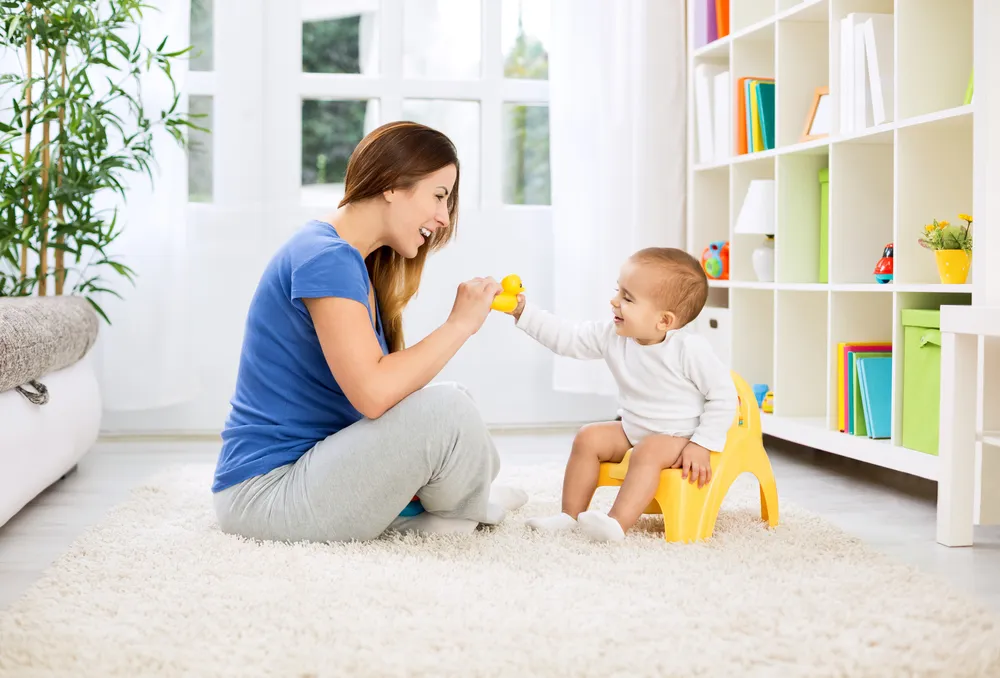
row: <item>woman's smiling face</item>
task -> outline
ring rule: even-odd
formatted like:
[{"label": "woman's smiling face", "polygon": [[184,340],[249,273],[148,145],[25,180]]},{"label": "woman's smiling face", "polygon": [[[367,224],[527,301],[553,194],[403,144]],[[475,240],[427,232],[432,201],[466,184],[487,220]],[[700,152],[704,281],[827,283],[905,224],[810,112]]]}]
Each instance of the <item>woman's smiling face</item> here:
[{"label": "woman's smiling face", "polygon": [[421,178],[411,188],[388,191],[383,194],[388,204],[385,244],[405,258],[414,258],[423,244],[431,241],[436,232],[450,227],[449,205],[456,187],[457,171],[455,165],[448,165]]}]

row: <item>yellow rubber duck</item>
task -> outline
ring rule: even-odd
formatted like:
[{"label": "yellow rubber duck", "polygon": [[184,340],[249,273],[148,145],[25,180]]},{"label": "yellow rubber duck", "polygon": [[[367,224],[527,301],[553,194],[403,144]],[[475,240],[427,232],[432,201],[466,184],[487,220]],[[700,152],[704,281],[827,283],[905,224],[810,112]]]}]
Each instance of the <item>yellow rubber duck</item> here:
[{"label": "yellow rubber duck", "polygon": [[503,291],[495,297],[490,308],[505,313],[510,313],[517,307],[518,301],[517,296],[525,291],[521,280],[518,275],[513,274],[507,276],[502,279],[501,284]]}]

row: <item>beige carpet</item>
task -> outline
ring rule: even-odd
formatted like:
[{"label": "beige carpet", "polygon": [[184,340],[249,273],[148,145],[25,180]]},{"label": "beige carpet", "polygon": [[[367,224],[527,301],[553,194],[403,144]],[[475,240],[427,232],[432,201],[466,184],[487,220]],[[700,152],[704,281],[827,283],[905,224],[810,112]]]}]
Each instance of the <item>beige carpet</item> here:
[{"label": "beige carpet", "polygon": [[[1000,626],[993,616],[921,573],[883,558],[822,520],[784,503],[780,528],[769,532],[757,521],[757,488],[750,478],[733,489],[712,543],[689,546],[665,544],[651,518],[621,546],[594,545],[573,534],[554,540],[528,533],[523,518],[556,509],[561,467],[509,468],[503,476],[530,491],[532,502],[497,529],[459,537],[387,538],[371,544],[294,545],[248,543],[216,532],[207,492],[211,468],[187,466],[153,479],[74,544],[45,577],[0,616],[0,676],[240,676],[782,676],[1000,676]],[[602,489],[597,502],[606,506],[612,494]]]}]

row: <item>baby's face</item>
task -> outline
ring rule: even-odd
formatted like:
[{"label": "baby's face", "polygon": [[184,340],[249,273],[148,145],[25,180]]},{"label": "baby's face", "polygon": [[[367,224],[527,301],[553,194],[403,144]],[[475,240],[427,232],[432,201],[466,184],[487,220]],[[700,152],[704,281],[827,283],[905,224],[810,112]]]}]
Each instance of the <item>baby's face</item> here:
[{"label": "baby's face", "polygon": [[639,344],[650,344],[662,341],[667,331],[672,328],[674,317],[672,313],[667,313],[662,306],[663,273],[653,266],[628,260],[620,270],[617,292],[611,300],[612,309],[614,314],[616,331],[619,336],[634,338]]}]

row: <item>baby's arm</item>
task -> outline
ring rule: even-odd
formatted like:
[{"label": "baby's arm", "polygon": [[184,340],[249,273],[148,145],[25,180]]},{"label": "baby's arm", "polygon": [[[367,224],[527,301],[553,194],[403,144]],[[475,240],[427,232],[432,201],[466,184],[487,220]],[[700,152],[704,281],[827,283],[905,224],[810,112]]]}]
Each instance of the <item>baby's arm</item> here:
[{"label": "baby's arm", "polygon": [[697,335],[689,335],[685,340],[682,349],[682,358],[685,373],[702,393],[705,398],[704,410],[699,424],[691,438],[691,442],[712,451],[721,452],[724,448],[728,432],[735,416],[738,405],[737,392],[729,369],[724,365],[704,338]]},{"label": "baby's arm", "polygon": [[516,320],[516,326],[550,350],[559,355],[579,359],[599,359],[603,357],[613,328],[612,323],[586,322],[575,324],[560,320],[552,314],[524,303],[523,297],[512,314]]}]

